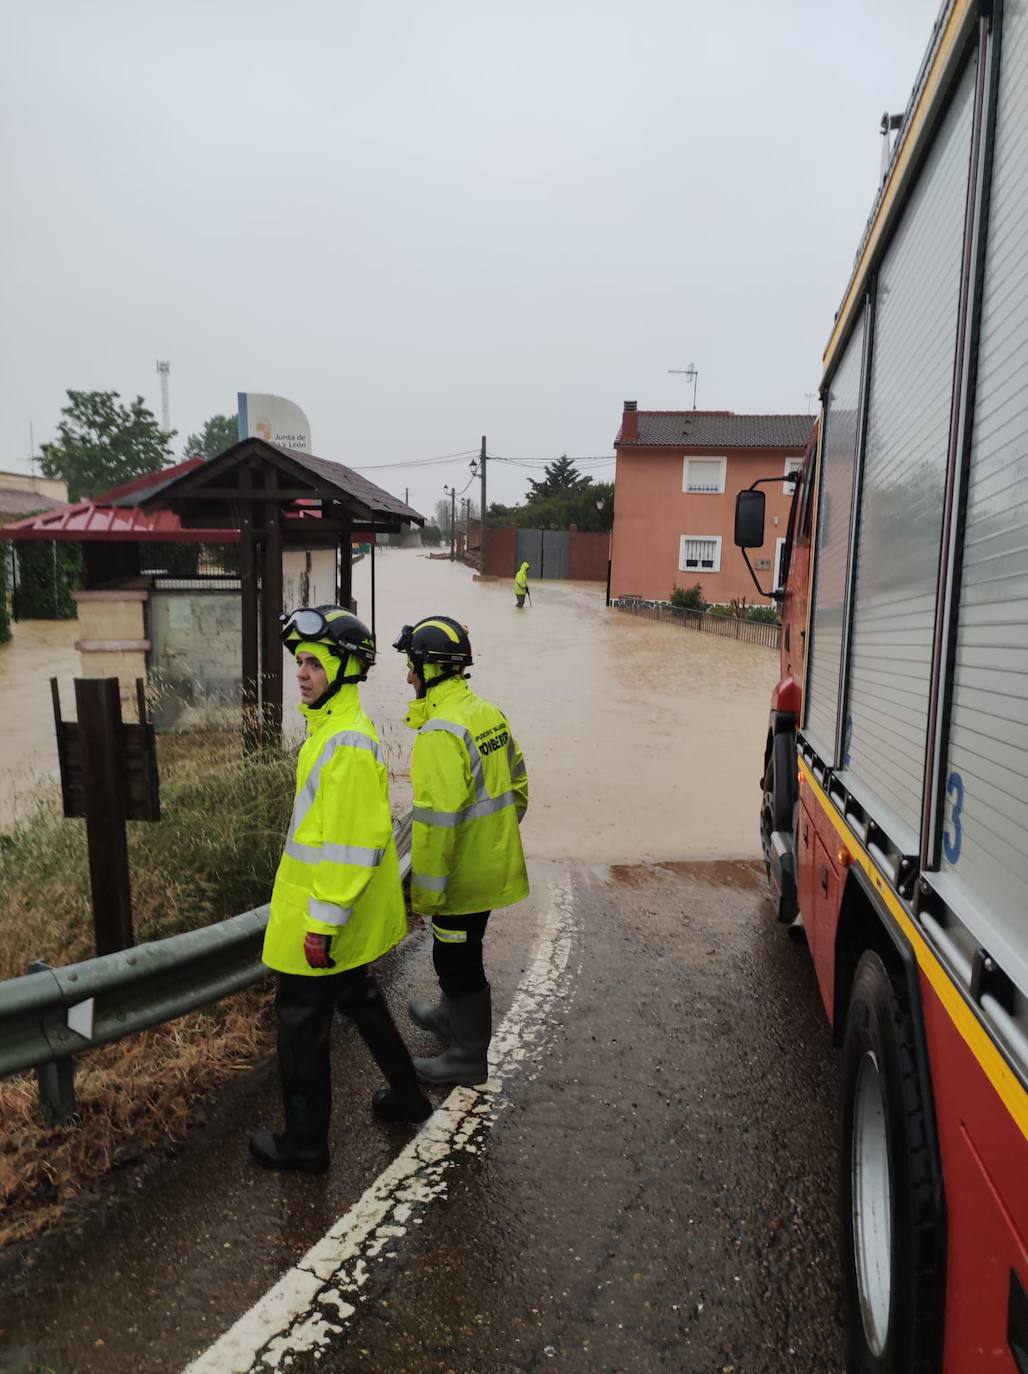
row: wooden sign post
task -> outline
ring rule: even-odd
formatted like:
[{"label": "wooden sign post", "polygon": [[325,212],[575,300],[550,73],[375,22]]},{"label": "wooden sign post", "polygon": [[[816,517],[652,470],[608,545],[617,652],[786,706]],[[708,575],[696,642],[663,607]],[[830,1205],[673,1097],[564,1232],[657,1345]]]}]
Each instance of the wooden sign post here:
[{"label": "wooden sign post", "polygon": [[160,820],[157,766],[153,726],[147,720],[143,680],[137,679],[138,724],[122,722],[119,681],[115,678],[74,679],[78,722],[62,721],[57,679],[51,679],[65,816],[86,818],[92,901],[97,956],[115,952],[134,945],[127,846],[126,820]]}]

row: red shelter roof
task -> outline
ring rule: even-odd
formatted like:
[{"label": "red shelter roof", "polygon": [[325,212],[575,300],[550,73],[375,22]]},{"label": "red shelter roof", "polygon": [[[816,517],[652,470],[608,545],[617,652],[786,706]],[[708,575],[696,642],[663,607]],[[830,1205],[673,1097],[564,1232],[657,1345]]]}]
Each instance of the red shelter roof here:
[{"label": "red shelter roof", "polygon": [[145,512],[136,504],[118,505],[127,498],[138,498],[141,493],[154,494],[168,483],[203,464],[203,459],[194,457],[176,465],[134,480],[84,501],[68,504],[1,527],[3,538],[16,540],[176,542],[234,543],[239,541],[239,529],[185,529],[176,513],[168,510]]}]

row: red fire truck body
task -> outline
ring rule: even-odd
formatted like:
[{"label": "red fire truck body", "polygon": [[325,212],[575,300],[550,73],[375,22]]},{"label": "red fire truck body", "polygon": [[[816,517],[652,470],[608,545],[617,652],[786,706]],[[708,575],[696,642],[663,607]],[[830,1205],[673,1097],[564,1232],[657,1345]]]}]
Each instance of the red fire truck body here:
[{"label": "red fire truck body", "polygon": [[[760,830],[778,918],[804,934],[843,1063],[840,1197],[848,1369],[865,1374],[1028,1374],[1028,11],[1023,4],[949,0],[941,12],[825,354],[821,415],[794,496],[783,566],[781,678],[774,691],[766,751]],[[735,540],[744,550],[762,543],[763,497],[753,490],[739,497]]]}]

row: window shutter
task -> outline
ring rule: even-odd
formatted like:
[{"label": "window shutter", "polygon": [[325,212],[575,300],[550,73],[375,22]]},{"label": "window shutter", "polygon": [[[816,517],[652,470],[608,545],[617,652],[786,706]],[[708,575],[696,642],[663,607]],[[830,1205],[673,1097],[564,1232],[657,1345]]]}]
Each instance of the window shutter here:
[{"label": "window shutter", "polygon": [[687,491],[693,493],[719,493],[721,489],[721,480],[722,464],[720,459],[708,460],[700,460],[690,459],[688,467]]}]

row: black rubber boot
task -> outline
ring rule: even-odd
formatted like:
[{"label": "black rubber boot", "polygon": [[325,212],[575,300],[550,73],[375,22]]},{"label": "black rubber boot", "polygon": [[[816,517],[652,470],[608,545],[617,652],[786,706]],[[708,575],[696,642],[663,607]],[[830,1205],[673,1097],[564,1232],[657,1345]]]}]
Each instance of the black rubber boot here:
[{"label": "black rubber boot", "polygon": [[339,1004],[340,1011],[351,1018],[389,1085],[387,1089],[379,1090],[372,1099],[372,1109],[380,1119],[391,1122],[421,1123],[433,1112],[433,1105],[420,1089],[410,1054],[393,1020],[387,1003],[375,979],[370,976],[341,998]]},{"label": "black rubber boot", "polygon": [[427,999],[411,999],[408,1003],[408,1013],[415,1024],[448,1044],[452,1036],[450,1017],[450,1000],[444,995],[440,995],[439,1002],[433,1003]]},{"label": "black rubber boot", "polygon": [[430,1058],[415,1058],[413,1062],[418,1076],[422,1081],[432,1084],[452,1084],[472,1086],[485,1082],[488,1076],[488,1050],[491,1039],[491,989],[487,986],[480,991],[460,998],[448,999],[452,1040],[450,1046],[443,1054]]},{"label": "black rubber boot", "polygon": [[289,1143],[287,1134],[275,1134],[268,1130],[258,1130],[249,1136],[249,1148],[251,1155],[258,1164],[268,1169],[289,1170],[318,1174],[326,1172],[329,1166],[329,1152],[326,1145],[298,1146]]}]

